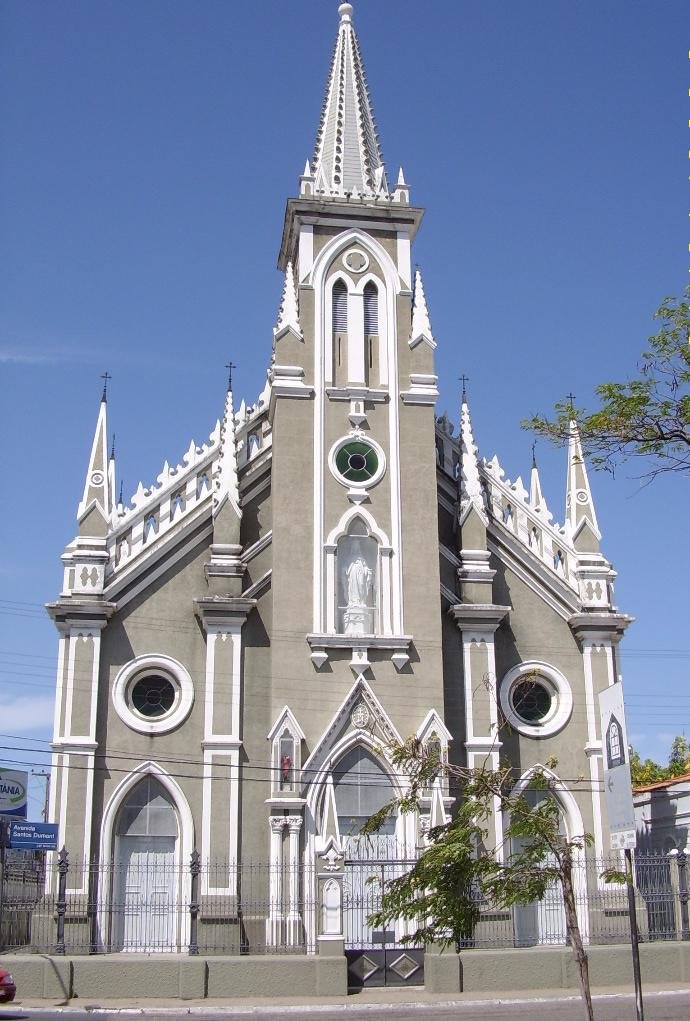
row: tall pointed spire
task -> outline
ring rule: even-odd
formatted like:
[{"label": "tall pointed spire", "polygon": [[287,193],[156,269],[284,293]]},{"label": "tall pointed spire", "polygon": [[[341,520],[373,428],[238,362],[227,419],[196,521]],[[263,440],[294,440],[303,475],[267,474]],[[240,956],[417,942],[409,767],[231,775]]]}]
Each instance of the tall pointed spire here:
[{"label": "tall pointed spire", "polygon": [[410,347],[415,348],[419,342],[424,341],[434,350],[437,345],[433,336],[420,269],[417,267],[415,272],[413,298],[412,319],[410,341]]},{"label": "tall pointed spire", "polygon": [[302,329],[299,321],[297,295],[292,262],[287,263],[284,286],[276,327],[274,329],[274,337],[277,341],[288,332],[292,332],[299,340],[303,339]]},{"label": "tall pointed spire", "polygon": [[343,2],[339,7],[340,22],[330,70],[325,99],[312,164],[316,190],[334,194],[343,194],[355,191],[363,195],[388,195],[383,159],[379,144],[364,70],[357,39],[352,22],[353,6]]},{"label": "tall pointed spire", "polygon": [[115,450],[115,434],[113,433],[109,460],[108,465],[108,485],[110,508],[111,515],[115,513],[116,505],[116,473]]},{"label": "tall pointed spire", "polygon": [[108,525],[112,511],[112,502],[110,472],[107,444],[107,409],[106,388],[104,385],[84,486],[83,495],[78,507],[77,514],[80,535],[104,539],[108,532]]},{"label": "tall pointed spire", "polygon": [[460,423],[461,457],[458,480],[461,508],[463,509],[470,503],[474,504],[477,508],[483,511],[483,496],[478,464],[478,451],[474,440],[469,408],[463,383]]},{"label": "tall pointed spire", "polygon": [[539,471],[535,454],[535,444],[533,444],[532,453],[532,464],[530,480],[529,501],[530,505],[534,510],[548,513],[548,509],[546,503],[542,490]]},{"label": "tall pointed spire", "polygon": [[213,499],[214,542],[238,542],[240,514],[239,500],[236,441],[231,370],[230,367],[223,419],[221,426],[219,459],[216,472]]},{"label": "tall pointed spire", "polygon": [[598,541],[601,537],[598,527],[597,519],[582,449],[580,433],[576,422],[573,418],[570,422],[568,449],[568,461],[566,495],[566,518],[573,536],[577,536],[587,521],[598,549]]}]

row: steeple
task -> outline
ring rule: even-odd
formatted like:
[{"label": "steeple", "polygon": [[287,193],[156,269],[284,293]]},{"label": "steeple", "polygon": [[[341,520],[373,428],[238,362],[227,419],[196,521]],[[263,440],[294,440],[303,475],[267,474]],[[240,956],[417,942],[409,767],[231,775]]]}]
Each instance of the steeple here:
[{"label": "steeple", "polygon": [[536,459],[534,446],[533,444],[532,455],[532,463],[530,480],[529,501],[530,505],[534,510],[548,513],[546,501],[543,495],[538,467]]},{"label": "steeple", "polygon": [[431,327],[422,279],[420,271],[418,267],[415,272],[413,297],[412,320],[410,340],[410,347],[415,348],[419,342],[424,341],[434,350],[436,346]]},{"label": "steeple", "polygon": [[477,457],[478,451],[474,440],[469,408],[465,391],[463,386],[461,405],[460,426],[461,456],[458,479],[461,513],[469,504],[473,504],[476,508],[483,512],[483,498]]},{"label": "steeple", "polygon": [[220,435],[220,448],[215,480],[213,497],[214,543],[239,543],[239,523],[241,518],[238,485],[236,443],[232,383],[230,374],[228,381],[224,412]]},{"label": "steeple", "polygon": [[566,521],[570,527],[573,540],[578,548],[598,551],[601,534],[599,530],[591,490],[589,485],[578,426],[575,420],[570,420],[566,496]]},{"label": "steeple", "polygon": [[[107,445],[107,400],[106,389],[104,385],[85,481],[83,495],[77,511],[77,519],[79,526],[79,535],[102,539],[107,536],[109,523],[113,507],[112,501],[111,470],[109,463]],[[114,480],[114,464],[112,470]]]},{"label": "steeple", "polygon": [[292,262],[288,262],[286,269],[284,287],[276,326],[274,330],[274,340],[278,341],[290,331],[299,340],[303,339],[302,329],[299,322],[297,296]]},{"label": "steeple", "polygon": [[388,197],[388,188],[357,37],[352,22],[353,6],[343,2],[338,8],[340,19],[311,170],[315,179],[315,191],[338,195],[349,193],[370,196],[382,194]]}]

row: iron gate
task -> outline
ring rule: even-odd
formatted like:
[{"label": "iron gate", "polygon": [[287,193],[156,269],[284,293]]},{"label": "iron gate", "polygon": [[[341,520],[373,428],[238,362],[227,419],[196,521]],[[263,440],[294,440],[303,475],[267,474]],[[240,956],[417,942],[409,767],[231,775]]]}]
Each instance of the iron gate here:
[{"label": "iron gate", "polygon": [[389,929],[375,929],[368,923],[369,916],[380,908],[381,894],[387,882],[405,873],[414,865],[414,860],[398,859],[346,859],[343,889],[343,909],[345,944],[348,969],[348,984],[350,988],[389,986],[424,985],[424,949],[400,942],[403,936],[417,928],[416,924],[402,922]]}]

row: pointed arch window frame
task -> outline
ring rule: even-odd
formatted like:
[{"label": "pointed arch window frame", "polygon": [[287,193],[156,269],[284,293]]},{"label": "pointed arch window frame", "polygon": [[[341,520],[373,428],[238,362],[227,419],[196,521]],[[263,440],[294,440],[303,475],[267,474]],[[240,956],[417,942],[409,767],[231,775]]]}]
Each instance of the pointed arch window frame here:
[{"label": "pointed arch window frame", "polygon": [[[371,387],[371,382],[367,383],[366,378],[375,368],[378,375],[378,386],[387,387],[389,378],[388,323],[395,310],[394,302],[399,289],[394,290],[390,298],[393,303],[389,310],[389,296],[390,284],[378,274],[370,270],[362,273],[356,280],[338,266],[327,275],[324,283],[323,314],[324,321],[323,340],[324,362],[324,378],[326,385],[335,385],[335,370],[332,339],[334,335],[333,312],[333,291],[338,283],[343,283],[347,290],[347,351],[346,364],[350,375],[352,365],[356,364],[357,348],[361,346],[362,380],[347,380],[353,385]],[[367,371],[368,353],[366,342],[364,308],[364,290],[370,285],[375,286],[377,291],[378,363]],[[333,255],[332,264],[352,246],[351,241]],[[370,246],[362,244],[368,257],[379,258]]]},{"label": "pointed arch window frame", "polygon": [[351,638],[353,644],[362,644],[360,636],[354,635],[348,636],[337,630],[337,551],[339,541],[348,535],[348,530],[355,519],[359,518],[363,521],[369,536],[377,541],[377,572],[379,588],[378,597],[378,630],[372,633],[377,636],[393,636],[392,598],[392,561],[393,549],[386,534],[378,526],[371,513],[360,506],[347,509],[336,526],[329,534],[323,547],[325,574],[325,611],[326,633]]},{"label": "pointed arch window frame", "polygon": [[[301,786],[302,754],[302,743],[305,739],[305,735],[296,718],[287,704],[281,712],[273,726],[267,735],[267,740],[271,741],[271,793],[273,798],[287,797],[293,799],[297,797]],[[292,739],[293,753],[290,768],[292,776],[289,790],[282,786],[281,740],[286,731]]]}]

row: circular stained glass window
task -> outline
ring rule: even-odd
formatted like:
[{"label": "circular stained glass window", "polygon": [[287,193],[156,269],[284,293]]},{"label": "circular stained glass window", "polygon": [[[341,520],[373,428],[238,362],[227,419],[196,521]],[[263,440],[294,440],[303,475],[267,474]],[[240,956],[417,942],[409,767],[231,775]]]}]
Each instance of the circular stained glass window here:
[{"label": "circular stained glass window", "polygon": [[511,700],[514,711],[521,719],[530,724],[539,724],[548,717],[552,709],[553,697],[549,689],[537,679],[528,679],[520,682],[514,687],[511,693]]},{"label": "circular stained glass window", "polygon": [[376,475],[379,465],[379,460],[376,452],[371,445],[363,441],[353,440],[342,445],[338,450],[335,456],[335,465],[338,472],[347,482],[358,483],[366,483]]},{"label": "circular stained glass window", "polygon": [[132,687],[130,695],[132,707],[143,716],[150,718],[156,718],[166,715],[173,707],[176,700],[176,688],[168,678],[161,675],[150,674],[138,679]]}]

